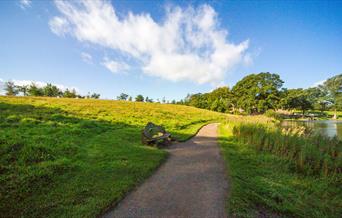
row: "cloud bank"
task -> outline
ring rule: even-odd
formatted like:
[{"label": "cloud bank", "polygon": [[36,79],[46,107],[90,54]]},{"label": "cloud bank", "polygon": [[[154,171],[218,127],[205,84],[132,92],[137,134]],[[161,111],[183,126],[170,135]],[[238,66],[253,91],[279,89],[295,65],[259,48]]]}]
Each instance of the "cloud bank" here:
[{"label": "cloud bank", "polygon": [[[207,83],[219,83],[233,67],[247,60],[246,51],[248,47],[248,40],[235,44],[228,40],[228,31],[220,26],[217,13],[211,6],[205,4],[196,8],[189,7],[185,8],[171,7],[166,8],[164,17],[158,22],[147,13],[135,14],[131,12],[123,16],[119,16],[111,3],[103,0],[95,0],[91,1],[54,1],[60,15],[52,18],[49,23],[51,31],[59,36],[69,35],[81,42],[90,43],[114,50],[124,56],[133,59],[138,62],[143,73],[173,81],[189,80],[200,84]],[[121,71],[123,66],[128,64],[115,61],[105,60],[102,64],[113,72]]]}]

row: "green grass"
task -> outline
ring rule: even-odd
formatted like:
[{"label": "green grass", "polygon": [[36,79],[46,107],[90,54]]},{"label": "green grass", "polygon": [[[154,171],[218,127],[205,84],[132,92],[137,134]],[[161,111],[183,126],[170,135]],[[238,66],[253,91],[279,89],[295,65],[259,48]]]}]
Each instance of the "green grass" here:
[{"label": "green grass", "polygon": [[130,190],[149,176],[167,157],[167,152],[156,148],[141,145],[140,140],[141,130],[149,120],[162,125],[176,137],[183,140],[193,135],[205,123],[226,119],[227,115],[184,106],[102,100],[68,99],[21,97],[0,97],[0,213],[2,217],[93,217],[100,214],[109,207],[117,203]]},{"label": "green grass", "polygon": [[293,162],[295,170],[304,174],[314,174],[339,178],[342,172],[342,142],[337,137],[333,138],[312,133],[305,133],[308,131],[303,127],[289,128],[285,129],[271,124],[249,124],[241,123],[233,126],[233,134],[238,140],[241,143],[251,144],[258,152],[269,152],[287,159]]},{"label": "green grass", "polygon": [[338,180],[334,177],[312,176],[299,173],[293,170],[293,163],[287,159],[267,152],[258,152],[253,144],[244,144],[239,142],[233,135],[233,123],[227,125],[220,125],[220,141],[221,151],[226,161],[229,176],[230,184],[229,196],[227,206],[230,216],[235,217],[257,217],[261,216],[272,217],[341,217],[342,211],[342,199],[341,180]]}]

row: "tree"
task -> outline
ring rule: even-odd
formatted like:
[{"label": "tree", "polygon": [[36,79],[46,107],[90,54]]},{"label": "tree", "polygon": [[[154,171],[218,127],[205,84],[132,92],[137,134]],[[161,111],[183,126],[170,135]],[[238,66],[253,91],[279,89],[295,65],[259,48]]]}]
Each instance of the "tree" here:
[{"label": "tree", "polygon": [[323,87],[327,90],[328,94],[329,97],[331,98],[333,106],[335,111],[334,118],[338,117],[337,116],[337,112],[335,112],[339,109],[342,109],[342,74],[335,76],[326,80],[323,84]]},{"label": "tree", "polygon": [[[63,94],[63,97],[70,98],[76,98],[77,94],[76,95],[76,91],[77,90],[73,89],[71,91],[68,89],[67,88]],[[89,97],[92,98],[92,96]]]},{"label": "tree", "polygon": [[19,92],[17,88],[14,83],[14,82],[9,81],[5,83],[5,87],[6,95],[9,96],[16,96],[18,93]]},{"label": "tree", "polygon": [[128,101],[132,101],[132,96],[129,96]]},{"label": "tree", "polygon": [[90,98],[97,99],[101,98],[100,97],[100,94],[96,93],[92,93],[94,94],[91,94]]},{"label": "tree", "polygon": [[53,97],[61,96],[62,95],[62,91],[56,86],[49,83],[44,87],[43,88],[43,94],[44,96]]},{"label": "tree", "polygon": [[318,86],[316,87],[312,87],[305,90],[305,92],[307,92],[308,99],[311,103],[314,109],[320,110],[321,112],[322,113],[327,107],[331,102],[332,100],[330,99],[326,90],[323,86]]},{"label": "tree", "polygon": [[17,90],[23,94],[23,96],[27,96],[28,94],[28,90],[29,86],[27,85],[23,85],[21,86],[17,86]]},{"label": "tree", "polygon": [[124,93],[121,93],[117,98],[117,100],[122,100],[126,101],[128,99],[129,95]]},{"label": "tree", "polygon": [[221,112],[227,112],[231,110],[232,108],[234,111],[234,105],[235,105],[234,101],[234,97],[232,93],[229,88],[229,87],[225,86],[227,87],[220,87],[214,90],[210,93],[209,93],[207,97],[208,101],[209,109],[214,111]]},{"label": "tree", "polygon": [[139,95],[136,96],[135,101],[138,102],[144,102],[144,97],[143,96],[139,94]]},{"label": "tree", "polygon": [[280,89],[284,82],[280,78],[279,74],[272,74],[267,72],[267,73],[252,74],[245,77],[241,80],[233,87],[232,91],[235,97],[237,107],[241,108],[248,113],[262,113],[270,109],[277,109],[280,98]]},{"label": "tree", "polygon": [[306,90],[300,89],[288,89],[290,90],[286,90],[286,94],[283,97],[281,101],[281,106],[282,104],[283,109],[298,109],[302,111],[303,117],[306,111],[313,108],[313,103],[310,101],[309,94]]},{"label": "tree", "polygon": [[149,98],[148,99],[148,95],[147,97],[146,95],[145,102],[148,102],[153,103],[153,99]]},{"label": "tree", "polygon": [[28,95],[33,96],[43,96],[44,94],[44,93],[43,89],[38,87],[35,83],[31,83],[31,84],[28,89],[27,91]]}]

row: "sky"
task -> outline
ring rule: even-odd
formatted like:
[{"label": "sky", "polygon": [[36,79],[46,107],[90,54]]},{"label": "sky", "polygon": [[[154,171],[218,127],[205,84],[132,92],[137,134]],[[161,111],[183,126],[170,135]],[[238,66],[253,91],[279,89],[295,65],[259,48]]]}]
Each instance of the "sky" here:
[{"label": "sky", "polygon": [[342,72],[342,1],[180,1],[145,1],[141,0],[113,1],[107,0],[75,1],[1,0],[0,8],[0,89],[4,82],[11,80],[18,84],[25,84],[34,81],[39,84],[52,83],[63,89],[74,88],[83,95],[89,92],[101,93],[101,98],[112,99],[123,92],[133,96],[140,94],[156,100],[164,97],[168,100],[184,98],[188,93],[208,92],[217,87],[226,85],[230,87],[245,76],[252,73],[267,72],[279,74],[287,88],[305,88],[310,87]]}]

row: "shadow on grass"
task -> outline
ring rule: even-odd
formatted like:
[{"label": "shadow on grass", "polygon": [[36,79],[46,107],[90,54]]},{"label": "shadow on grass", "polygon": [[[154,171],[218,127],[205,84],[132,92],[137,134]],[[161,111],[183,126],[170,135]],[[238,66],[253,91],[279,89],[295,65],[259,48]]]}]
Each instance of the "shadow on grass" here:
[{"label": "shadow on grass", "polygon": [[6,217],[45,217],[54,216],[81,217],[96,216],[105,208],[121,199],[130,189],[143,180],[153,172],[168,155],[165,151],[140,145],[140,134],[141,126],[124,123],[90,119],[78,117],[59,108],[43,107],[21,104],[14,104],[0,103],[0,179],[1,183],[0,190],[1,197],[0,202],[0,215]]}]

